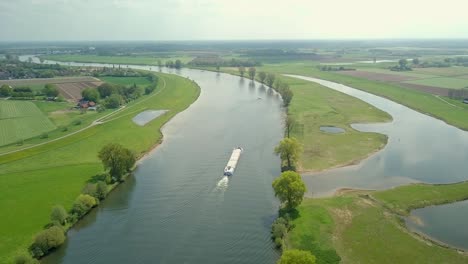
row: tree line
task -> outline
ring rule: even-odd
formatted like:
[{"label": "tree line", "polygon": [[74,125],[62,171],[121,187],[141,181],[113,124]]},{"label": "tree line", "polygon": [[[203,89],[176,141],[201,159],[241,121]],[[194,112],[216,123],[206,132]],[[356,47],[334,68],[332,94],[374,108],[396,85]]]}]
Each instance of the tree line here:
[{"label": "tree line", "polygon": [[280,94],[283,100],[284,107],[288,107],[293,97],[293,93],[289,86],[289,84],[276,77],[276,75],[272,73],[267,73],[263,71],[257,74],[256,67],[250,67],[247,69],[242,66],[238,68],[239,75],[243,78],[246,73],[247,73],[250,79],[253,80],[257,79],[263,84],[265,84]]},{"label": "tree line", "polygon": [[119,144],[112,143],[106,145],[99,151],[98,156],[104,167],[105,173],[98,175],[85,185],[81,192],[75,200],[69,212],[61,205],[57,205],[52,208],[50,215],[50,223],[46,225],[45,229],[35,235],[32,243],[29,247],[29,254],[19,253],[15,260],[15,264],[30,263],[39,263],[34,259],[38,259],[46,255],[52,250],[60,246],[65,242],[66,238],[65,232],[79,220],[85,216],[90,210],[98,205],[100,201],[104,200],[112,187],[123,181],[125,175],[129,174],[134,166],[136,161],[136,155],[130,150]]}]

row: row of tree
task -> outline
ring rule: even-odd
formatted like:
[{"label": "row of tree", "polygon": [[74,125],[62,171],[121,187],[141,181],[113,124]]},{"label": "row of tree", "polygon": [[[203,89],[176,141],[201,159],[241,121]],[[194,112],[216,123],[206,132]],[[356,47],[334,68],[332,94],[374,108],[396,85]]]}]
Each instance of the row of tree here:
[{"label": "row of tree", "polygon": [[[288,107],[293,97],[293,93],[289,86],[286,82],[281,81],[278,77],[277,79],[275,74],[271,73],[267,73],[263,71],[257,74],[256,67],[250,67],[247,69],[247,73],[250,79],[253,80],[257,77],[258,80],[263,84],[265,84],[280,94],[283,100],[283,106]],[[246,72],[246,67],[238,67],[239,74],[243,78]]]},{"label": "row of tree", "polygon": [[65,233],[66,229],[73,225],[80,219],[84,217],[90,210],[98,205],[101,200],[105,199],[109,191],[109,184],[117,183],[122,181],[124,176],[130,172],[136,161],[136,155],[130,150],[118,144],[112,143],[104,146],[97,155],[102,162],[107,173],[98,176],[99,181],[92,183],[87,183],[80,194],[75,200],[70,211],[66,211],[63,206],[59,205],[53,207],[50,215],[50,222],[45,229],[40,232],[34,237],[33,242],[29,248],[30,255],[24,254],[19,254],[15,259],[15,264],[26,263],[37,263],[33,258],[39,258],[47,254],[64,243],[66,238]]}]

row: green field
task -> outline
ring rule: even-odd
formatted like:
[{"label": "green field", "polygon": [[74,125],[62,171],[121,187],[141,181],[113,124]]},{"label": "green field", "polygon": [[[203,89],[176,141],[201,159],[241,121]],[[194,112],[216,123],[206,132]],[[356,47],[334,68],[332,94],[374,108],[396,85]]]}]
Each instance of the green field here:
[{"label": "green field", "polygon": [[[360,160],[386,145],[387,137],[376,133],[362,133],[351,128],[350,124],[357,123],[385,122],[391,120],[391,116],[360,100],[314,83],[292,78],[283,78],[290,86],[294,94],[294,97],[289,108],[289,112],[298,123],[291,136],[297,137],[303,145],[303,152],[300,164],[301,170],[322,170],[327,168],[349,164]],[[330,134],[320,131],[320,126],[331,126],[342,127],[347,131],[342,134]]]},{"label": "green field", "polygon": [[55,125],[47,117],[34,103],[26,101],[22,101],[0,100],[0,146],[15,143],[15,142],[37,136],[41,134],[56,129]]},{"label": "green field", "polygon": [[101,80],[108,83],[117,84],[127,86],[134,85],[141,86],[143,87],[151,84],[150,80],[147,79],[149,78],[143,77],[100,77]]},{"label": "green field", "polygon": [[[468,191],[468,183],[442,186],[424,185],[413,185],[395,188],[391,190],[375,192],[354,192],[330,198],[316,199],[306,199],[299,208],[299,217],[293,220],[294,228],[288,235],[286,247],[310,250],[319,257],[318,263],[338,263],[325,260],[333,259],[335,249],[341,259],[341,263],[464,263],[468,263],[468,256],[459,253],[455,250],[436,245],[428,241],[424,241],[408,231],[402,224],[399,212],[407,212],[408,208],[416,208],[433,204],[446,203],[466,199]],[[371,197],[376,197],[377,201]]]},{"label": "green field", "polygon": [[157,65],[159,59],[164,65],[165,61],[171,60],[174,61],[178,59],[182,61],[182,63],[188,63],[195,57],[190,55],[184,54],[169,54],[171,55],[162,54],[160,55],[146,56],[109,56],[87,55],[51,55],[43,56],[44,59],[57,61],[68,62],[80,62],[84,63],[91,62],[101,63],[116,64],[128,64],[153,65]]},{"label": "green field", "polygon": [[[25,250],[35,233],[41,230],[43,226],[49,222],[49,214],[52,207],[57,204],[62,204],[68,209],[88,179],[102,171],[102,166],[97,157],[97,153],[103,145],[112,142],[117,142],[134,151],[140,156],[162,139],[160,127],[175,115],[189,106],[199,95],[199,88],[192,82],[184,78],[163,74],[157,74],[160,77],[158,87],[150,96],[143,96],[112,117],[111,121],[90,128],[66,138],[30,149],[7,155],[0,156],[0,210],[9,214],[0,218],[0,263],[11,263],[12,256],[19,250]],[[170,111],[144,126],[137,126],[131,119],[138,113],[148,109],[165,109]]]}]

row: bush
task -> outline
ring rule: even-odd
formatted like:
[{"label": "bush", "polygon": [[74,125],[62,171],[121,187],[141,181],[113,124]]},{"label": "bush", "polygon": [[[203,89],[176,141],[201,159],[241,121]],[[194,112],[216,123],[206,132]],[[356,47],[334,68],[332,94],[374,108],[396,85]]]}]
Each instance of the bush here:
[{"label": "bush", "polygon": [[72,124],[76,126],[83,124],[82,123],[82,121],[80,120],[74,120]]},{"label": "bush", "polygon": [[37,258],[41,257],[45,255],[52,249],[56,248],[65,242],[65,236],[64,232],[62,228],[55,226],[53,226],[48,229],[44,230],[37,234],[32,245],[30,246],[30,250],[33,256]]},{"label": "bush", "polygon": [[145,88],[145,94],[147,95],[152,93],[156,88],[156,86],[154,85],[152,85]]},{"label": "bush", "polygon": [[56,222],[60,224],[60,225],[64,225],[68,216],[67,212],[66,211],[63,206],[59,205],[55,205],[57,206],[54,206],[51,212],[50,219],[52,222],[52,223]]},{"label": "bush", "polygon": [[76,215],[78,219],[82,217],[87,213],[94,207],[98,204],[95,198],[89,195],[85,194],[80,194],[75,201],[72,208],[72,213]]},{"label": "bush", "polygon": [[19,139],[16,143],[17,146],[22,146],[24,144],[24,140],[23,139]]},{"label": "bush", "polygon": [[91,183],[87,183],[83,188],[81,192],[82,194],[86,194],[92,196],[96,198],[96,185]]},{"label": "bush", "polygon": [[68,131],[68,127],[64,126],[63,126],[59,127],[59,128],[61,132],[65,132]]},{"label": "bush", "polygon": [[20,253],[15,257],[14,262],[16,264],[37,264],[39,263],[36,259],[32,258],[29,254],[25,253]]},{"label": "bush", "polygon": [[272,238],[276,239],[277,238],[283,238],[284,236],[287,232],[287,228],[284,224],[280,223],[274,223],[272,226]]},{"label": "bush", "polygon": [[105,198],[106,196],[108,191],[108,187],[105,181],[99,181],[96,186],[96,195],[95,197],[100,200],[106,199]]},{"label": "bush", "polygon": [[283,242],[282,238],[278,237],[277,236],[274,240],[275,246],[278,248],[282,248],[283,244]]},{"label": "bush", "polygon": [[295,250],[288,250],[284,252],[283,253],[280,259],[277,263],[278,264],[314,264],[316,263],[316,259],[314,255],[312,255],[309,251],[299,250],[293,249]]},{"label": "bush", "polygon": [[47,133],[42,133],[40,136],[41,139],[45,139],[49,137]]}]

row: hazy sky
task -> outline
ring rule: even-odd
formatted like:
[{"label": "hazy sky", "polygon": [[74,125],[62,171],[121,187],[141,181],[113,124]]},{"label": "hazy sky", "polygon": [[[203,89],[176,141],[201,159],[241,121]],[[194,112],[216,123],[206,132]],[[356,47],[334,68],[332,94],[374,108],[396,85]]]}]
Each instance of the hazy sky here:
[{"label": "hazy sky", "polygon": [[337,38],[341,39],[358,38],[468,38],[468,0],[289,0],[285,1],[269,0],[77,0],[0,0],[0,41],[23,40],[204,40],[239,39],[316,39]]}]

